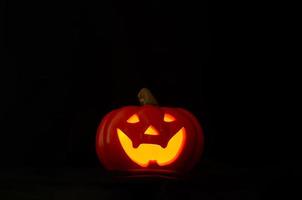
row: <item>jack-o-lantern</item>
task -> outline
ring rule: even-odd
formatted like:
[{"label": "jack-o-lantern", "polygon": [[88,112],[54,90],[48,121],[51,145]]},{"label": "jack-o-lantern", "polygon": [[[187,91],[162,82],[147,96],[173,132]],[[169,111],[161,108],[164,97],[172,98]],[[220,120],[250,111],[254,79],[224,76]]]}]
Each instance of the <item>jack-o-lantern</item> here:
[{"label": "jack-o-lantern", "polygon": [[203,132],[196,118],[189,112],[181,108],[171,108],[158,106],[156,100],[148,89],[144,88],[140,92],[138,96],[142,106],[128,106],[112,111],[104,117],[97,130],[96,143],[96,148],[98,156],[105,168],[111,171],[129,172],[136,174],[172,174],[181,174],[191,169],[198,160],[203,150]]}]

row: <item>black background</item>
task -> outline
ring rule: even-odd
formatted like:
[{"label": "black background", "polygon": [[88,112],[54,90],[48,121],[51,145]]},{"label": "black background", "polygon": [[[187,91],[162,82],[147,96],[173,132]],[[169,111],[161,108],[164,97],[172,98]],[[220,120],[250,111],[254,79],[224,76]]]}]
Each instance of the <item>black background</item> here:
[{"label": "black background", "polygon": [[[295,41],[293,37],[295,31],[285,16],[285,9],[280,9],[282,5],[245,2],[226,2],[162,1],[33,1],[1,1],[1,58],[0,62],[1,114],[0,139],[1,143],[0,194],[7,199],[85,199],[118,198],[117,194],[134,196],[137,190],[144,191],[152,187],[152,195],[147,197],[158,199],[173,197],[199,199],[257,199],[290,195],[295,196],[298,186],[296,182],[300,176],[299,132],[294,125],[297,120],[293,115],[298,112],[296,104],[299,91],[297,81],[292,70]],[[114,108],[138,103],[136,96],[141,87],[149,87],[163,106],[183,107],[193,112],[203,125],[206,139],[204,156],[195,170],[196,176],[184,183],[168,184],[167,189],[160,189],[152,184],[115,183],[106,175],[95,154],[95,135],[98,124],[104,115]]]}]

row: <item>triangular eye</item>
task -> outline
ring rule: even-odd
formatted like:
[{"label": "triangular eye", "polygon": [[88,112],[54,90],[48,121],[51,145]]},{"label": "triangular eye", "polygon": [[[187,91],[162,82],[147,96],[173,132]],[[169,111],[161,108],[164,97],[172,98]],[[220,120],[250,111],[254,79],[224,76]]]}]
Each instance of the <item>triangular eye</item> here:
[{"label": "triangular eye", "polygon": [[129,123],[138,123],[140,121],[138,115],[136,114],[132,115],[127,121]]},{"label": "triangular eye", "polygon": [[172,122],[176,120],[175,117],[167,113],[165,113],[164,117],[164,121],[167,122]]}]

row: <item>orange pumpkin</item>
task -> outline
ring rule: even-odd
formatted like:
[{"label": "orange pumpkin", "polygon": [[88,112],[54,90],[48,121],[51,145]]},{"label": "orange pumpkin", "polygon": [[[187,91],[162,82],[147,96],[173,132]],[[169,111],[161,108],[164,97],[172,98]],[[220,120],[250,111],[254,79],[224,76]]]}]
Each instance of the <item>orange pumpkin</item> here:
[{"label": "orange pumpkin", "polygon": [[143,106],[128,106],[112,111],[104,117],[97,130],[96,143],[96,148],[98,156],[105,168],[112,171],[116,171],[136,173],[142,173],[146,174],[151,173],[155,174],[170,173],[180,174],[185,172],[192,168],[199,159],[203,149],[203,132],[200,125],[195,117],[189,112],[181,108],[177,108],[159,107],[149,90],[143,89],[139,94],[140,100]]}]

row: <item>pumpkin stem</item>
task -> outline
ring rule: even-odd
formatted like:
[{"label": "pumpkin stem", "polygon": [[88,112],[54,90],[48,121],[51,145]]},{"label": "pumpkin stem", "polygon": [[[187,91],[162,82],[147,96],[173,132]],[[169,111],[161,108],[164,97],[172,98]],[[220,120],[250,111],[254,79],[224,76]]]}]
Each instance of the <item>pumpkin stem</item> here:
[{"label": "pumpkin stem", "polygon": [[141,105],[158,105],[158,102],[157,101],[149,89],[145,88],[143,88],[139,91],[138,96],[138,98]]}]

